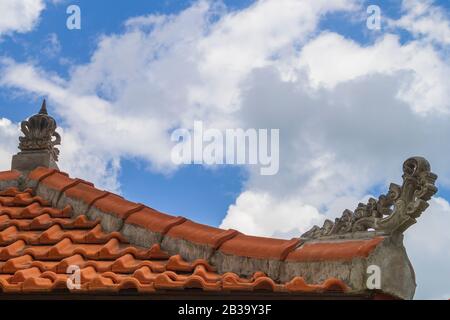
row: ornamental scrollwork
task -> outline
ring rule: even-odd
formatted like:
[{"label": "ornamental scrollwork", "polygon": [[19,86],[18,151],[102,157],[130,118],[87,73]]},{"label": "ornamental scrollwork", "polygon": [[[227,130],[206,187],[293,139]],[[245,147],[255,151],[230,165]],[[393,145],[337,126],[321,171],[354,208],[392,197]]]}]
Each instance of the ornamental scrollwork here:
[{"label": "ornamental scrollwork", "polygon": [[60,135],[56,131],[57,125],[55,120],[47,114],[46,101],[44,100],[41,108],[38,114],[32,116],[27,120],[21,122],[21,130],[24,136],[19,137],[19,148],[22,152],[39,151],[48,151],[56,162],[58,160],[59,150],[54,146],[60,145],[61,139]]},{"label": "ornamental scrollwork", "polygon": [[437,191],[435,184],[438,175],[431,172],[430,164],[424,157],[413,157],[406,160],[403,165],[403,182],[402,186],[392,183],[387,194],[378,196],[378,200],[371,197],[366,204],[360,203],[354,212],[346,209],[340,218],[336,218],[334,222],[328,219],[324,223],[322,227],[315,226],[301,236],[304,238],[317,238],[338,236],[356,232],[373,231],[378,231],[387,234],[402,233],[409,227],[416,222],[416,220],[429,205],[428,202]]}]

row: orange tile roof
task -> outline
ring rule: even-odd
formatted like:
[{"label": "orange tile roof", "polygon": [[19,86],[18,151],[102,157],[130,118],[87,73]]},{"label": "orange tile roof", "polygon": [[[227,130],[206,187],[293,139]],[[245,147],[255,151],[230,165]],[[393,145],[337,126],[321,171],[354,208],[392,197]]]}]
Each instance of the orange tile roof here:
[{"label": "orange tile roof", "polygon": [[20,176],[20,172],[14,170],[12,171],[6,171],[0,172],[0,181],[13,180],[15,180],[19,178]]},{"label": "orange tile roof", "polygon": [[[335,291],[344,292],[349,288],[339,279],[329,279],[320,284],[308,284],[300,277],[294,277],[291,281],[279,284],[259,271],[249,278],[244,278],[230,272],[219,274],[206,260],[200,259],[190,262],[185,261],[178,255],[167,255],[157,243],[148,249],[129,244],[123,235],[118,232],[105,233],[98,221],[91,221],[84,214],[72,218],[70,206],[61,210],[52,208],[46,200],[38,196],[33,196],[31,188],[20,192],[17,188],[9,188],[0,192],[0,290],[4,293],[20,293],[53,292],[60,290],[67,290],[67,268],[71,265],[77,265],[81,270],[81,288],[70,290],[90,293],[107,292],[118,292],[125,289],[133,289],[141,293],[152,293],[161,290],[176,290],[192,288],[198,288],[204,291],[245,291],[264,290],[289,293]],[[175,237],[183,237],[200,242],[205,241],[213,246],[218,246],[234,232],[224,231],[188,222],[172,227],[168,233]],[[135,207],[119,197],[108,197],[112,202],[105,202],[103,207],[110,211],[119,210],[125,218]],[[269,246],[268,254],[275,257],[281,257],[294,242],[283,242],[276,251],[277,243],[262,242],[263,247]],[[53,187],[63,188],[71,183],[59,172],[60,179],[50,180]],[[245,245],[246,237],[240,234],[234,238],[238,245]],[[253,240],[249,241],[258,254],[262,254]],[[146,208],[134,213],[138,216],[150,208]],[[156,214],[156,219],[163,220],[160,215]],[[76,184],[85,188],[87,184]],[[198,229],[198,234],[190,233]],[[149,211],[147,217],[155,212]]]},{"label": "orange tile roof", "polygon": [[220,251],[226,254],[234,255],[257,258],[264,258],[280,260],[284,260],[288,253],[301,243],[299,239],[286,240],[251,236],[240,234],[226,242],[221,246]]},{"label": "orange tile roof", "polygon": [[[117,292],[123,289],[133,289],[141,293],[199,288],[206,292],[232,292],[261,290],[298,294],[314,292],[352,292],[345,282],[335,278],[323,279],[319,283],[307,284],[301,274],[295,273],[280,280],[270,261],[278,263],[294,263],[350,260],[354,258],[367,257],[382,241],[384,237],[356,240],[305,242],[299,238],[288,240],[249,236],[234,230],[225,230],[196,223],[185,218],[172,216],[137,203],[131,202],[118,195],[95,188],[93,184],[80,179],[74,179],[59,170],[40,167],[32,171],[24,180],[17,171],[0,172],[0,292],[51,292],[67,289],[67,269],[71,264],[81,267],[81,292]],[[123,231],[124,226],[131,226],[155,235],[146,248],[130,243],[125,235],[133,236]],[[214,252],[225,257],[236,257],[238,262],[246,265],[243,273],[212,264],[215,260],[209,258]],[[190,261],[182,260],[185,252],[176,246],[187,242],[188,247],[200,246],[193,251],[206,249],[204,256],[207,260],[195,258]],[[170,254],[161,249],[162,240],[173,239],[175,244],[170,247]],[[114,222],[108,233],[103,227],[103,219],[109,215]],[[255,270],[248,270],[247,259],[256,259]],[[21,186],[33,187],[21,191],[16,187]],[[88,214],[94,209],[98,211],[94,216]],[[272,278],[262,272],[272,273]]]},{"label": "orange tile roof", "polygon": [[367,240],[349,240],[338,242],[323,242],[307,243],[297,250],[291,252],[286,256],[286,261],[304,262],[313,261],[327,261],[346,260],[350,260],[356,257],[366,257],[383,241],[384,237],[377,237]]},{"label": "orange tile roof", "polygon": [[188,240],[194,243],[205,244],[210,246],[216,249],[220,247],[224,242],[235,237],[239,232],[235,230],[224,230],[213,227],[200,224],[187,220],[180,224],[173,225],[166,234],[171,237],[175,238]]},{"label": "orange tile roof", "polygon": [[172,228],[179,224],[184,223],[187,219],[183,217],[176,217],[165,214],[157,211],[151,208],[143,208],[143,209],[133,214],[125,220],[126,222],[133,225],[140,226],[146,229],[163,234],[165,234]]}]

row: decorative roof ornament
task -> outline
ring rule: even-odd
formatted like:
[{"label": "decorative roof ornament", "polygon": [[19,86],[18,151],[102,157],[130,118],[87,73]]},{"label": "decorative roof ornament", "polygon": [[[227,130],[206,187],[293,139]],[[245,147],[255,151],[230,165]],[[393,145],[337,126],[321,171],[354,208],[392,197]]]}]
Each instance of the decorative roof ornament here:
[{"label": "decorative roof ornament", "polygon": [[21,122],[21,130],[25,136],[19,138],[19,148],[22,152],[35,151],[47,151],[53,158],[56,162],[58,159],[59,151],[55,146],[61,144],[61,137],[56,131],[57,125],[55,119],[47,114],[46,100],[44,99],[39,113],[32,116],[27,120]]},{"label": "decorative roof ornament", "polygon": [[392,183],[387,194],[379,196],[378,200],[370,198],[366,204],[360,203],[354,212],[346,209],[340,218],[336,218],[334,223],[330,220],[326,219],[322,227],[315,226],[301,236],[307,238],[316,239],[321,238],[336,237],[357,232],[366,232],[371,231],[380,232],[386,234],[402,233],[413,224],[417,222],[415,221],[429,205],[427,202],[437,191],[435,184],[438,175],[431,172],[429,161],[422,157],[412,157],[403,162],[403,182],[402,186]]}]

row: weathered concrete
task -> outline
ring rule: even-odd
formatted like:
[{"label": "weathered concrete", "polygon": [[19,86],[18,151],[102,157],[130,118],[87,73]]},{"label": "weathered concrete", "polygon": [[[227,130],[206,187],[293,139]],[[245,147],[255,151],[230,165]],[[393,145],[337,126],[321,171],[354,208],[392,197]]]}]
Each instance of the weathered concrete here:
[{"label": "weathered concrete", "polygon": [[18,180],[0,180],[0,190],[4,190],[8,188],[14,187],[16,188],[20,188],[20,181]]},{"label": "weathered concrete", "polygon": [[58,205],[58,199],[60,195],[60,191],[47,187],[45,184],[41,183],[36,186],[35,188],[35,193],[45,199],[51,203],[52,207],[59,208]]},{"label": "weathered concrete", "polygon": [[330,278],[338,278],[349,284],[352,289],[358,291],[364,286],[364,275],[366,271],[366,262],[364,258],[356,258],[349,261],[328,261],[306,262],[283,262],[280,269],[280,281],[288,281],[296,276],[300,276],[304,278],[307,283],[321,283]]},{"label": "weathered concrete", "polygon": [[282,266],[283,262],[279,260],[259,259],[225,254],[219,251],[216,251],[209,261],[215,266],[216,266],[219,273],[233,272],[242,276],[247,277],[251,277],[255,272],[259,271],[263,272],[276,281],[278,281],[280,277],[280,267]]},{"label": "weathered concrete", "polygon": [[72,207],[72,216],[75,217],[80,215],[84,215],[88,212],[89,208],[89,204],[88,204],[81,199],[74,198],[70,197],[67,197],[63,192],[60,196],[56,207],[60,209],[61,209],[69,205]]},{"label": "weathered concrete", "polygon": [[111,232],[118,231],[122,228],[123,224],[123,220],[110,213],[106,213],[98,209],[94,206],[92,206],[86,213],[87,217],[92,220],[99,219],[101,220],[101,225],[104,231],[107,232]]},{"label": "weathered concrete", "polygon": [[404,299],[412,299],[414,295],[416,285],[414,271],[408,258],[404,247],[402,243],[402,235],[385,238],[367,258],[355,258],[350,261],[285,262],[282,263],[280,273],[280,281],[288,281],[295,276],[302,276],[307,283],[320,283],[329,278],[337,278],[345,282],[350,287],[352,292],[359,293],[369,290],[367,286],[367,282],[368,278],[371,274],[368,269],[369,266],[378,266],[380,270],[381,282],[380,290],[385,293]]},{"label": "weathered concrete", "polygon": [[132,243],[144,247],[150,247],[155,244],[161,244],[163,235],[159,233],[153,232],[149,230],[132,224],[124,223],[122,229],[119,231]]},{"label": "weathered concrete", "polygon": [[180,254],[185,260],[192,261],[196,259],[202,259],[209,260],[215,251],[214,248],[208,245],[195,243],[182,239],[174,238],[166,235],[163,239],[161,244],[161,248],[166,251],[170,254]]},{"label": "weathered concrete", "polygon": [[45,167],[59,169],[53,157],[48,151],[44,150],[37,150],[35,151],[23,151],[13,156],[11,168],[15,170],[21,171],[22,173],[27,174],[38,167]]},{"label": "weathered concrete", "polygon": [[381,290],[386,293],[405,299],[412,299],[414,295],[416,287],[415,275],[414,271],[403,244],[403,235],[399,234],[388,238],[377,247],[367,259],[367,265],[376,265],[380,267],[381,273]]}]

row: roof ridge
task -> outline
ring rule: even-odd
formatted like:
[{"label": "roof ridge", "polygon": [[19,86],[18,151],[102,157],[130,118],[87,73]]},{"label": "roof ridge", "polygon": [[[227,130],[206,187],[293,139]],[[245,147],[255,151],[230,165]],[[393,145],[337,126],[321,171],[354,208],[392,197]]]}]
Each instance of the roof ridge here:
[{"label": "roof ridge", "polygon": [[[67,174],[58,170],[40,167],[29,173],[21,185],[22,190],[30,187],[34,197],[22,195],[18,200],[22,206],[34,201],[35,203],[19,210],[29,210],[32,220],[48,212],[54,221],[55,210],[61,210],[74,219],[84,216],[91,220],[98,220],[97,228],[101,228],[108,237],[101,236],[102,242],[88,240],[89,249],[77,240],[79,235],[72,234],[61,225],[56,223],[46,225],[42,232],[49,249],[38,251],[30,249],[26,238],[19,239],[0,249],[0,255],[9,259],[20,256],[19,252],[32,255],[35,260],[62,259],[79,254],[84,260],[113,259],[123,261],[130,255],[139,260],[150,259],[155,244],[174,259],[177,255],[190,264],[203,261],[209,265],[214,266],[223,279],[225,288],[238,280],[239,276],[253,277],[252,288],[281,288],[278,283],[292,283],[303,290],[313,290],[313,286],[306,289],[299,280],[293,280],[300,275],[305,276],[304,280],[316,287],[320,279],[332,279],[334,267],[326,268],[319,267],[323,264],[341,266],[344,261],[361,264],[367,263],[366,259],[381,259],[375,249],[390,244],[381,237],[374,241],[363,239],[357,241],[341,240],[315,241],[311,239],[293,238],[289,240],[247,235],[233,229],[226,230],[198,223],[182,217],[165,214],[141,203],[132,202],[119,195],[106,191],[97,189],[94,184],[77,178],[72,178]],[[18,185],[15,181],[21,177],[20,173],[12,171],[0,174],[0,185],[14,187]],[[203,287],[191,274],[191,285]],[[355,291],[360,286],[345,278]],[[126,248],[119,234],[131,242]],[[158,274],[163,283],[173,281]],[[177,282],[163,285],[169,287],[182,285]],[[398,295],[408,297],[410,291]],[[51,207],[39,207],[45,202]],[[67,232],[66,236],[56,235],[62,232]],[[110,288],[108,284],[103,283],[103,288]],[[142,267],[148,264],[141,262]],[[309,267],[310,263],[317,267]],[[91,247],[95,242],[97,247]],[[400,245],[396,250],[402,250]]]},{"label": "roof ridge", "polygon": [[[303,245],[306,239],[294,238],[290,240],[281,239],[270,237],[259,237],[243,234],[237,230],[231,229],[226,230],[210,226],[202,225],[180,216],[174,216],[159,212],[148,206],[140,203],[133,203],[116,194],[95,188],[95,185],[90,182],[77,178],[72,178],[66,173],[54,168],[39,167],[29,173],[26,179],[26,185],[34,189],[36,194],[41,194],[50,201],[53,206],[58,208],[70,201],[66,194],[67,192],[75,189],[82,184],[90,188],[98,194],[85,203],[84,209],[87,216],[96,203],[109,197],[114,197],[116,202],[121,200],[125,204],[133,205],[133,207],[121,212],[119,221],[115,230],[123,234],[129,226],[129,221],[132,221],[136,214],[140,214],[146,218],[138,223],[130,223],[134,226],[137,226],[144,229],[148,229],[148,225],[154,217],[148,214],[144,215],[141,211],[150,210],[158,213],[164,215],[167,220],[159,231],[161,237],[159,243],[163,243],[164,239],[172,237],[174,228],[180,229],[187,227],[186,223],[195,231],[201,232],[199,228],[208,228],[209,234],[215,230],[216,234],[212,234],[208,243],[196,243],[202,245],[210,243],[212,248],[207,256],[208,259],[217,251],[223,251],[222,248],[230,241],[240,236],[245,237],[245,241],[253,241],[257,240],[270,241],[279,241],[282,246],[276,245],[280,250],[277,260],[284,261],[290,253]],[[141,246],[146,244],[145,242],[135,241],[131,242]],[[104,215],[101,215],[100,219],[101,223],[107,220]],[[274,256],[271,257],[266,247],[265,249],[268,258],[274,259]],[[118,214],[114,211],[115,207],[112,211],[106,214]],[[75,215],[83,214],[83,212],[74,212]],[[53,192],[48,192],[51,188]],[[63,197],[68,199],[61,200]],[[190,232],[191,235],[196,232]],[[120,207],[119,203],[116,207]]]}]

